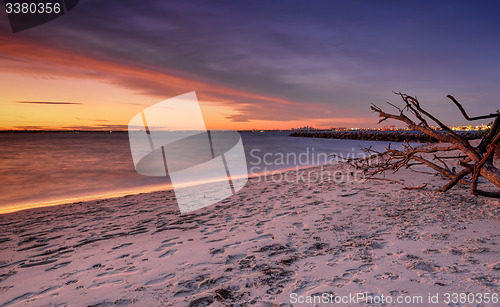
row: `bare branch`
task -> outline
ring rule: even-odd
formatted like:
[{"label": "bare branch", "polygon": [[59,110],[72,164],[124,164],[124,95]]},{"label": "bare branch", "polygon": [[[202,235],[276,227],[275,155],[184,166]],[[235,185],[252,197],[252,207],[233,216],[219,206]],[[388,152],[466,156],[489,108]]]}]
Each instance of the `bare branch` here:
[{"label": "bare branch", "polygon": [[[493,197],[500,197],[500,192],[491,192],[478,189],[478,178],[482,176],[498,187],[500,187],[500,170],[492,163],[496,148],[500,142],[500,113],[474,117],[469,117],[465,110],[453,96],[448,96],[459,109],[463,116],[470,121],[489,118],[496,118],[489,132],[477,147],[473,148],[467,140],[459,135],[422,107],[417,98],[401,93],[394,93],[401,97],[405,104],[402,108],[388,102],[393,107],[398,110],[399,114],[388,113],[372,103],[371,109],[379,115],[381,122],[392,119],[403,122],[411,129],[419,131],[442,142],[450,143],[442,147],[437,145],[429,146],[423,146],[414,148],[408,143],[402,146],[402,150],[392,149],[389,145],[384,152],[377,152],[369,148],[364,151],[371,155],[367,158],[356,159],[357,166],[363,166],[372,170],[369,179],[395,182],[409,188],[420,188],[424,187],[409,187],[398,181],[390,179],[373,177],[377,174],[383,174],[387,171],[397,172],[403,167],[407,168],[414,172],[424,172],[410,168],[414,165],[425,165],[451,180],[439,190],[444,192],[459,183],[471,184],[472,194]],[[458,159],[457,163],[464,168],[456,174],[455,167],[450,168],[447,163],[451,159]],[[452,156],[440,156],[435,153],[454,151],[458,150],[464,153]],[[437,124],[441,130],[436,130],[429,125],[428,118]],[[429,160],[424,154],[433,154],[433,159],[439,162],[441,166]],[[468,174],[472,174],[472,181],[464,179]],[[411,115],[411,119],[407,114]]]},{"label": "bare branch", "polygon": [[443,192],[445,192],[447,191],[454,186],[467,175],[471,173],[469,169],[464,169],[458,173],[454,178],[444,186],[437,191]]},{"label": "bare branch", "polygon": [[431,175],[435,175],[436,174],[428,172],[422,171],[418,171],[414,169],[407,165],[407,168],[414,172],[419,173]]},{"label": "bare branch", "polygon": [[368,180],[380,180],[387,181],[400,184],[404,186],[404,189],[422,189],[426,187],[427,185],[427,183],[424,184],[420,186],[408,186],[403,183],[399,181],[385,178],[369,177],[363,181],[363,183],[367,181]]},{"label": "bare branch", "polygon": [[478,120],[490,118],[496,118],[500,117],[500,114],[496,113],[492,113],[488,115],[478,116],[470,118],[460,103],[451,95],[447,95],[447,98],[451,99],[454,103],[457,106],[464,117],[466,119],[469,121],[473,121]]},{"label": "bare branch", "polygon": [[445,162],[444,160],[443,160],[435,154],[434,155],[434,160],[437,160],[443,164],[446,170],[452,173],[453,173]]},{"label": "bare branch", "polygon": [[500,198],[500,191],[494,192],[485,191],[481,190],[476,190],[476,194],[482,196],[493,198]]},{"label": "bare branch", "polygon": [[477,148],[480,152],[484,152],[486,149],[486,147],[491,141],[497,132],[499,128],[500,124],[500,116],[498,116],[493,123],[488,134],[483,138],[481,142],[477,147]]}]

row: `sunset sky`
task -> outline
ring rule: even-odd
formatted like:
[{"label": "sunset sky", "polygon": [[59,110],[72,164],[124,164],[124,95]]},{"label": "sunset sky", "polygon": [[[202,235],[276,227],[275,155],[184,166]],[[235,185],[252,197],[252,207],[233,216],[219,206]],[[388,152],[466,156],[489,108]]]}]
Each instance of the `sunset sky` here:
[{"label": "sunset sky", "polygon": [[134,115],[149,106],[171,97],[193,91],[197,93],[209,129],[284,129],[308,125],[320,128],[341,127],[376,127],[377,117],[369,109],[371,102],[386,107],[385,101],[399,102],[392,90],[416,95],[424,106],[450,124],[465,124],[459,113],[445,96],[453,94],[473,116],[493,112],[500,106],[500,3],[494,1],[166,1],[81,0],[75,8],[63,16],[40,26],[13,34],[3,7],[0,16],[0,129],[80,129],[123,130]]}]

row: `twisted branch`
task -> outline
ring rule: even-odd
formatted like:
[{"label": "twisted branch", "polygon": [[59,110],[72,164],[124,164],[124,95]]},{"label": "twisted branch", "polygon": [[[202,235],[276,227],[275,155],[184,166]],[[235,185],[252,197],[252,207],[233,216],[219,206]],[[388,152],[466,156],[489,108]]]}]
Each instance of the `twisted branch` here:
[{"label": "twisted branch", "polygon": [[[404,105],[403,109],[387,101],[387,103],[398,111],[399,115],[388,113],[372,103],[371,109],[380,115],[379,123],[391,119],[403,122],[411,129],[422,132],[442,142],[451,143],[446,146],[430,146],[413,148],[410,144],[403,145],[404,150],[399,150],[388,148],[383,152],[376,152],[369,148],[364,151],[371,154],[368,158],[356,159],[356,163],[372,169],[371,175],[379,174],[391,170],[395,173],[405,166],[413,171],[410,166],[418,164],[424,164],[451,180],[438,191],[446,191],[459,183],[466,183],[471,185],[472,194],[493,197],[500,197],[500,191],[491,192],[478,189],[478,179],[481,175],[498,187],[500,187],[500,170],[493,165],[493,159],[497,145],[500,141],[500,112],[474,117],[470,117],[460,103],[451,95],[447,96],[458,108],[466,120],[471,121],[490,118],[496,118],[489,133],[485,136],[477,147],[473,148],[467,140],[460,136],[434,116],[423,108],[417,98],[401,93],[394,93],[402,98]],[[463,169],[456,174],[455,167],[450,168],[445,160],[458,157],[458,163]],[[450,157],[439,156],[435,153],[453,151],[460,150],[463,154]],[[434,159],[443,165],[440,166],[417,153],[434,153]],[[437,131],[430,126],[427,119],[431,120],[438,125],[441,130]],[[362,162],[374,158],[379,159],[375,164]],[[397,182],[391,179],[371,177],[367,179],[383,180]],[[470,182],[464,178],[471,173],[473,178]],[[405,112],[411,114],[417,121],[409,117]],[[398,181],[407,188],[409,187]]]}]

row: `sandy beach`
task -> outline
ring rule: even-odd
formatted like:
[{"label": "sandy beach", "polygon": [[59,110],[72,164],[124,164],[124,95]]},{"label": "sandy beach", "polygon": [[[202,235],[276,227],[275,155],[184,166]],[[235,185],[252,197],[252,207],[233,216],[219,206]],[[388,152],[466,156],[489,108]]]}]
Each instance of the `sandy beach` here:
[{"label": "sandy beach", "polygon": [[[321,182],[298,182],[279,178],[297,178],[296,170],[273,176],[252,178],[238,194],[217,204],[180,216],[175,204],[173,191],[159,192],[21,211],[0,216],[0,306],[314,306],[331,305],[306,301],[315,297],[346,299],[351,295],[361,293],[380,299],[367,305],[380,306],[398,306],[396,298],[424,300],[419,306],[461,306],[466,304],[445,304],[445,293],[498,294],[500,283],[500,213],[498,200],[474,197],[465,189],[454,188],[450,193],[432,191],[446,182],[441,177],[415,173],[406,170],[390,177],[404,180],[413,186],[428,182],[425,190],[405,190],[399,185],[385,181],[347,182],[326,179]],[[347,171],[344,164],[305,169],[309,172]],[[362,302],[343,301],[337,305],[352,306]],[[428,303],[429,297],[438,294],[438,304]],[[467,306],[492,306],[496,304],[476,303]]]},{"label": "sandy beach", "polygon": [[0,307],[250,307],[397,306],[500,307],[500,1],[184,1],[17,1],[3,0],[0,19]]}]

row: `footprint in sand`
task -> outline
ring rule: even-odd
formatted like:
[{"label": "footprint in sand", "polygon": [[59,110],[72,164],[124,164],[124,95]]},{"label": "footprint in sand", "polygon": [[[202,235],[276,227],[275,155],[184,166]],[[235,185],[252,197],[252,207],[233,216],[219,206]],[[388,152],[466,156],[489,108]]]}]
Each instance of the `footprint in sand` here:
[{"label": "footprint in sand", "polygon": [[174,238],[167,239],[161,242],[164,243],[168,243],[172,241],[181,238],[179,237],[172,237]]},{"label": "footprint in sand", "polygon": [[173,249],[171,250],[169,250],[164,253],[157,258],[162,258],[172,255],[178,251],[179,250]]},{"label": "footprint in sand", "polygon": [[56,270],[60,268],[65,267],[71,263],[71,261],[66,261],[68,262],[63,262],[55,264],[55,265],[50,268],[49,268],[44,271],[49,271]]},{"label": "footprint in sand", "polygon": [[204,307],[210,305],[214,302],[214,300],[212,296],[206,296],[194,300],[190,302],[188,306],[191,307]]},{"label": "footprint in sand", "polygon": [[205,242],[208,243],[212,243],[219,242],[227,240],[227,239],[225,236],[224,238],[211,240]]},{"label": "footprint in sand", "polygon": [[222,229],[216,229],[216,230],[209,232],[208,232],[204,235],[210,235],[218,233],[222,231]]},{"label": "footprint in sand", "polygon": [[249,241],[257,241],[265,239],[274,238],[274,235],[272,234],[268,234],[264,235],[261,235],[255,238],[249,239]]},{"label": "footprint in sand", "polygon": [[165,282],[166,281],[175,277],[175,274],[173,273],[169,273],[171,274],[167,274],[159,278],[151,280],[145,283],[146,286],[153,285]]},{"label": "footprint in sand", "polygon": [[132,256],[131,259],[133,259],[143,256],[146,252],[146,250],[144,250]]},{"label": "footprint in sand", "polygon": [[112,250],[114,250],[126,247],[131,245],[134,243],[125,243],[121,244],[112,248]]},{"label": "footprint in sand", "polygon": [[247,254],[236,254],[234,255],[228,255],[226,260],[226,264],[232,264],[239,260],[243,259],[246,255]]},{"label": "footprint in sand", "polygon": [[30,299],[36,299],[38,296],[52,292],[62,287],[62,285],[60,286],[56,286],[47,288],[39,292],[28,292],[17,297],[9,301],[4,303],[2,306],[7,306],[12,305],[21,301],[27,300]]},{"label": "footprint in sand", "polygon": [[176,245],[176,243],[175,242],[169,243],[164,244],[154,250],[157,252],[161,251],[168,247],[170,247]]}]

